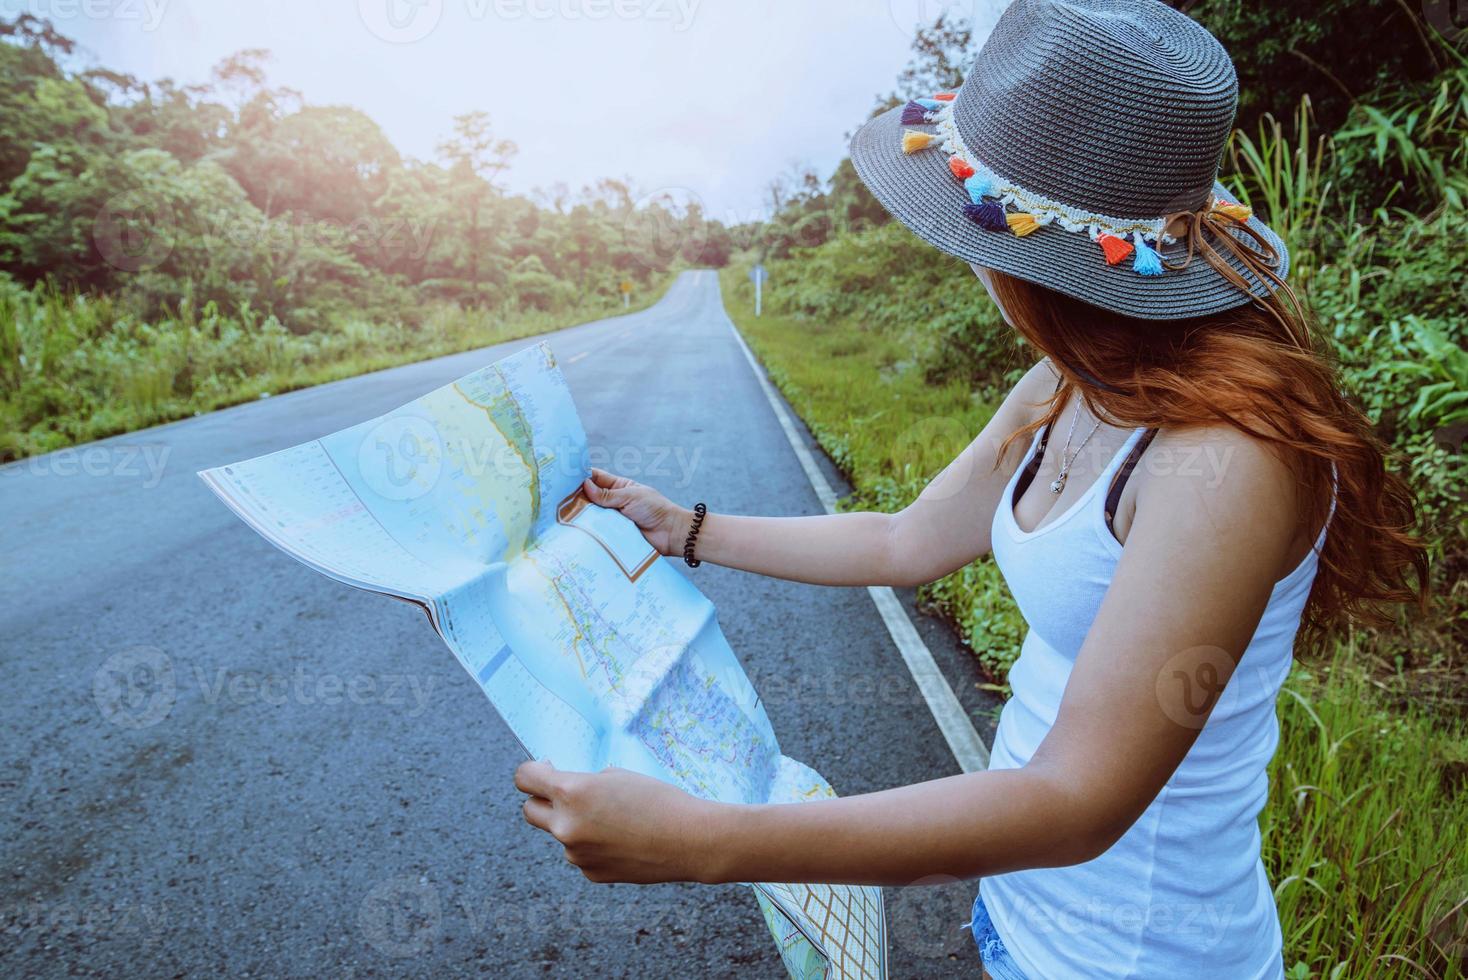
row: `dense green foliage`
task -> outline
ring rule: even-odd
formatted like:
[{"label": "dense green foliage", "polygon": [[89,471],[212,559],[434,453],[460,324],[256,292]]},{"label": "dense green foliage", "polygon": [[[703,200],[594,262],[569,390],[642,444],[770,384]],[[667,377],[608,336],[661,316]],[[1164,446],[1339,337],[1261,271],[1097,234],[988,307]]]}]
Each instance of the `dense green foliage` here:
[{"label": "dense green foliage", "polygon": [[314,381],[542,330],[620,307],[624,281],[643,300],[680,264],[723,265],[733,244],[729,231],[704,217],[697,203],[667,193],[639,197],[629,185],[608,179],[576,196],[555,188],[543,204],[504,192],[497,182],[516,152],[480,112],[459,116],[432,163],[402,157],[372,120],[351,107],[306,105],[297,93],[267,84],[265,52],[245,51],[221,63],[206,86],[144,81],[101,69],[75,69],[73,44],[42,20],[23,14],[0,27],[0,405],[0,461]]},{"label": "dense green foliage", "polygon": [[[1271,770],[1271,799],[1261,821],[1265,860],[1276,887],[1290,977],[1468,976],[1468,851],[1462,834],[1468,815],[1464,650],[1468,645],[1468,498],[1464,494],[1468,432],[1468,278],[1468,67],[1460,48],[1432,39],[1431,58],[1422,53],[1430,24],[1392,2],[1256,5],[1200,0],[1191,9],[1224,37],[1239,58],[1245,106],[1224,178],[1287,238],[1296,261],[1292,277],[1316,315],[1347,390],[1362,405],[1418,494],[1436,593],[1428,616],[1404,615],[1390,631],[1347,631],[1303,655],[1280,704],[1282,741]],[[845,506],[898,510],[971,438],[1030,359],[963,263],[940,254],[875,212],[845,162],[827,183],[807,178],[758,239],[772,282],[762,320],[748,316],[750,288],[737,267],[724,278],[736,319],[774,378],[855,487]],[[952,619],[1000,688],[1025,627],[991,561],[979,561],[922,590],[923,599]],[[920,39],[913,79],[940,75],[961,57],[940,50],[957,28],[939,25],[945,33]],[[1322,90],[1320,68],[1333,66],[1351,80],[1351,95]]]},{"label": "dense green foliage", "polygon": [[1356,103],[1377,93],[1384,87],[1424,82],[1452,64],[1439,41],[1439,33],[1453,34],[1453,0],[1430,0],[1408,3],[1398,0],[1275,0],[1269,4],[1244,0],[1166,0],[1209,28],[1235,56],[1240,80],[1241,122],[1251,127],[1261,114],[1287,115],[1307,94],[1314,100],[1325,124],[1338,127]]}]

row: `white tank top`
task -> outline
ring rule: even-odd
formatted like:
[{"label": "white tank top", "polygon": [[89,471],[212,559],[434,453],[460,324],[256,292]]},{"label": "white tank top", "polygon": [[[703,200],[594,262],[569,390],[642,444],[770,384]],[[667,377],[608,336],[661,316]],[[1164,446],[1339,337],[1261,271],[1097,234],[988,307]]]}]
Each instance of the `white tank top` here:
[{"label": "white tank top", "polygon": [[[1315,550],[1275,586],[1255,634],[1195,744],[1151,805],[1117,843],[1097,859],[1071,867],[1029,870],[984,878],[980,891],[1001,939],[1029,980],[1182,977],[1225,980],[1283,977],[1282,939],[1272,892],[1261,860],[1258,816],[1268,796],[1266,768],[1279,741],[1274,704],[1291,665],[1294,638],[1315,576],[1323,529]],[[1024,767],[1053,725],[1072,667],[1109,586],[1122,549],[1104,520],[1105,497],[1119,468],[1145,430],[1138,430],[1129,438],[1094,485],[1059,516],[1026,533],[1014,520],[1014,495],[1023,464],[1009,483],[993,520],[993,555],[1029,627],[1020,656],[1008,675],[1014,693],[1001,712],[990,769]],[[1043,433],[1038,432],[1028,455],[1033,458]]]}]

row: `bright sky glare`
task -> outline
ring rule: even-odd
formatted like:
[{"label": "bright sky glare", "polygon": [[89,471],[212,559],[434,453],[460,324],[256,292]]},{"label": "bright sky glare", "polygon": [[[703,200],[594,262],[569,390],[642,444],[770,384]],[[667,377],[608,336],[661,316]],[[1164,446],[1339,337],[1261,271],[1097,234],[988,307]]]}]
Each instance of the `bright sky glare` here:
[{"label": "bright sky glare", "polygon": [[270,50],[270,83],[299,90],[309,103],[355,105],[376,120],[402,153],[431,160],[454,115],[478,108],[490,113],[498,134],[514,140],[521,150],[504,182],[517,193],[564,182],[574,191],[604,176],[629,178],[635,192],[692,191],[710,215],[731,223],[758,217],[770,177],[797,164],[808,164],[827,177],[845,152],[845,136],[868,114],[877,96],[889,92],[908,55],[914,27],[945,10],[972,18],[987,33],[1005,0],[247,0],[0,0],[0,16],[27,12],[46,17],[85,46],[89,60],[149,80],[168,76],[181,83],[203,82],[219,60],[246,47]]}]

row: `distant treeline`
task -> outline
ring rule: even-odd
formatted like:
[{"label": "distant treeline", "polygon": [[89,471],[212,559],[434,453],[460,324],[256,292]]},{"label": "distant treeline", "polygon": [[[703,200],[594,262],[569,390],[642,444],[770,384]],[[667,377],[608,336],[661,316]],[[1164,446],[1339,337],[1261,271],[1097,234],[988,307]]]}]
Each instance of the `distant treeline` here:
[{"label": "distant treeline", "polygon": [[551,311],[580,304],[592,293],[614,298],[624,281],[646,285],[680,263],[723,266],[733,246],[732,234],[680,191],[644,193],[610,178],[575,195],[559,186],[535,201],[503,191],[498,180],[512,164],[517,146],[493,129],[489,115],[477,111],[456,118],[432,162],[403,157],[373,120],[353,107],[307,105],[299,93],[268,84],[266,51],[246,50],[220,63],[207,84],[146,81],[100,67],[77,67],[74,43],[43,20],[25,14],[0,25],[0,238],[0,271],[22,287],[46,281],[62,291],[110,295],[144,316],[177,309],[181,303],[274,315],[291,333],[308,333],[343,315],[412,321],[422,316],[425,300],[445,300],[476,309]]},{"label": "distant treeline", "polygon": [[574,193],[560,184],[529,197],[507,193],[500,182],[517,150],[482,111],[458,116],[430,162],[403,156],[372,119],[352,107],[307,105],[299,93],[268,84],[266,51],[245,50],[221,62],[205,85],[146,80],[82,63],[74,43],[44,20],[25,14],[0,22],[0,463],[327,380],[540,333],[650,302],[678,267],[726,265],[735,233],[707,216],[688,190],[635,189],[628,181],[608,179]]}]

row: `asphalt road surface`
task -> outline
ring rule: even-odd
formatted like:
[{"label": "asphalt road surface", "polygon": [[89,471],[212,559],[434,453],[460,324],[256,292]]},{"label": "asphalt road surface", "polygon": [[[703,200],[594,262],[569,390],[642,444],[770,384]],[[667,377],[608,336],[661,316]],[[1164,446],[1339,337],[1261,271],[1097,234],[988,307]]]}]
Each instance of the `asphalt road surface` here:
[{"label": "asphalt road surface", "polygon": [[[532,342],[527,340],[411,365],[269,399],[0,468],[0,642],[8,683],[0,704],[4,877],[0,889],[0,974],[151,976],[783,976],[779,959],[747,887],[595,886],[565,864],[554,842],[523,825],[510,775],[523,756],[513,738],[416,608],[342,586],[289,559],[244,526],[196,479],[195,471],[287,447],[378,415]],[[547,335],[570,381],[597,461],[713,511],[790,515],[820,513],[820,505],[734,337],[712,272],[685,273],[653,309]],[[845,795],[952,774],[959,771],[866,591],[788,584],[706,565],[690,575],[717,605],[723,629],[764,697],[785,753],[815,766]],[[891,977],[974,975],[978,961],[964,932],[973,883],[887,891]],[[979,675],[943,625],[913,613],[914,622],[987,742],[994,706],[974,687]]]}]

